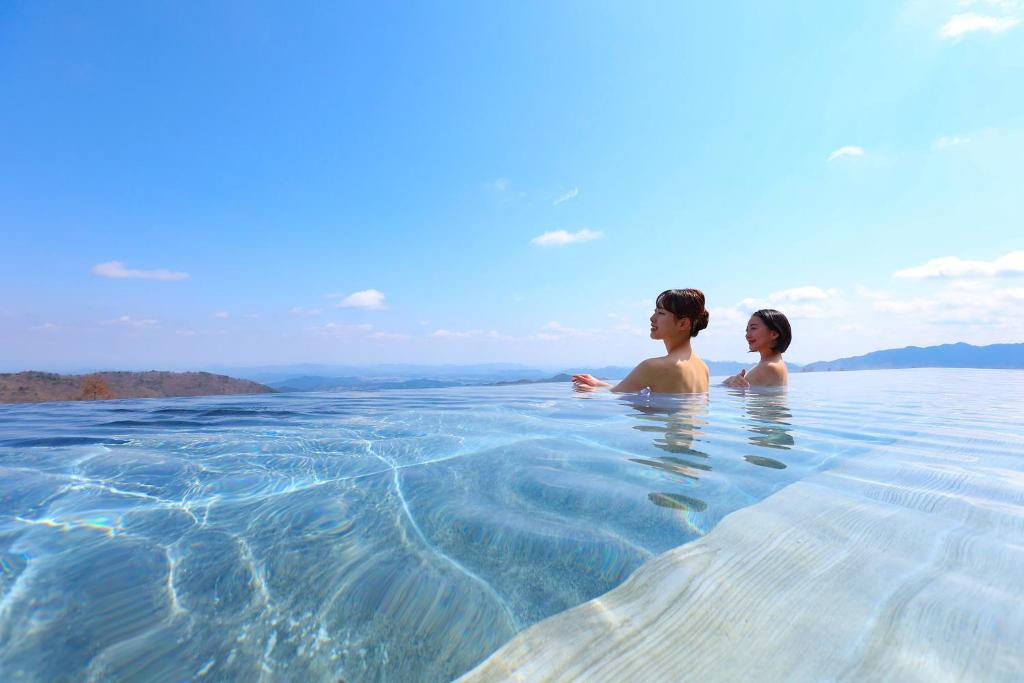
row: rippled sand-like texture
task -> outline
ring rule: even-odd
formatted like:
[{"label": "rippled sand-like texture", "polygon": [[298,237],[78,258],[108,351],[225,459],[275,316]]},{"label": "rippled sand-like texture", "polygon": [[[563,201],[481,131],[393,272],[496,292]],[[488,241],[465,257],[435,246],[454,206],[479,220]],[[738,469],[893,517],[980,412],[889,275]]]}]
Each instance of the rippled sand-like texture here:
[{"label": "rippled sand-like texture", "polygon": [[791,409],[784,395],[655,400],[613,397],[579,398],[564,384],[357,394],[316,394],[0,406],[0,683],[74,681],[448,681],[472,668],[525,627],[612,590],[651,557],[702,535],[729,512],[759,500],[834,459],[895,438],[893,433],[841,438],[844,411],[822,410],[807,396]]},{"label": "rippled sand-like texture", "polygon": [[892,680],[905,681],[1024,681],[1024,439],[1018,435],[986,440],[946,432],[955,445],[943,451],[902,443],[838,463],[834,468],[797,482],[759,503],[729,514],[707,537],[665,553],[641,567],[627,582],[601,597],[539,623],[519,635],[460,681],[591,681]]}]

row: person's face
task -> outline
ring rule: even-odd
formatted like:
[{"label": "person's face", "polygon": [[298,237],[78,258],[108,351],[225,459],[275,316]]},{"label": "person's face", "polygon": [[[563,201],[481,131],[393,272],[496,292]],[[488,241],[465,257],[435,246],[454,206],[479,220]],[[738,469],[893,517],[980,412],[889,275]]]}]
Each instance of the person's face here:
[{"label": "person's face", "polygon": [[650,339],[663,340],[670,336],[678,335],[688,331],[689,322],[687,318],[676,318],[673,313],[663,308],[657,307],[650,318],[651,327],[650,332]]},{"label": "person's face", "polygon": [[746,338],[750,352],[758,352],[764,350],[770,350],[776,339],[780,336],[777,332],[770,330],[760,318],[756,315],[752,315],[749,320],[746,329]]}]

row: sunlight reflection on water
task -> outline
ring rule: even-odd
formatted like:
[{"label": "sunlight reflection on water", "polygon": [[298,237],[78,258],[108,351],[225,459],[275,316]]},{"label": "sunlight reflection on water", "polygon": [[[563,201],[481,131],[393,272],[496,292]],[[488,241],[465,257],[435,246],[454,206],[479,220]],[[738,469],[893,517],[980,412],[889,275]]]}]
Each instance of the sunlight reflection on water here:
[{"label": "sunlight reflection on water", "polygon": [[[727,513],[751,504],[843,456],[913,437],[917,447],[941,447],[943,437],[927,436],[949,406],[902,376],[898,391],[888,388],[885,373],[849,373],[841,377],[797,377],[789,393],[738,393],[715,387],[711,397],[575,397],[565,384],[339,394],[298,394],[0,407],[0,669],[24,680],[254,679],[447,680],[470,668],[521,628],[613,589],[650,557],[705,534]],[[996,423],[976,398],[957,407],[965,430]]]}]

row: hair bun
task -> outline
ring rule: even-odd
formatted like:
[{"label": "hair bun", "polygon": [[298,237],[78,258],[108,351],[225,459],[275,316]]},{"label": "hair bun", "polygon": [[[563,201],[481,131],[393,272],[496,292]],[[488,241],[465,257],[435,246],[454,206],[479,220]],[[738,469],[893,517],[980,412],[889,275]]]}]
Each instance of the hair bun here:
[{"label": "hair bun", "polygon": [[708,327],[710,316],[708,309],[704,309],[698,319],[696,323],[695,329],[702,330]]},{"label": "hair bun", "polygon": [[655,305],[672,313],[676,319],[685,318],[690,319],[690,337],[696,336],[700,331],[708,326],[709,318],[709,313],[705,307],[705,296],[700,290],[692,288],[667,290],[658,295]]}]

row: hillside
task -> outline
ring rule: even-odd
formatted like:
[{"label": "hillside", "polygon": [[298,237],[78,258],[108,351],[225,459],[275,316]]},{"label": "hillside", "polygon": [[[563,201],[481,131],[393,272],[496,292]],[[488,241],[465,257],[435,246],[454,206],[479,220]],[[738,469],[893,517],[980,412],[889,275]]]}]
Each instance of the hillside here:
[{"label": "hillside", "polygon": [[274,393],[272,388],[251,381],[203,372],[104,372],[87,375],[64,375],[31,371],[15,373],[0,374],[0,403],[18,403],[105,399]]},{"label": "hillside", "polygon": [[963,342],[929,347],[909,347],[876,351],[859,356],[811,363],[802,368],[801,372],[938,367],[953,368],[1024,369],[1024,343],[975,346]]}]

